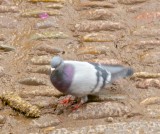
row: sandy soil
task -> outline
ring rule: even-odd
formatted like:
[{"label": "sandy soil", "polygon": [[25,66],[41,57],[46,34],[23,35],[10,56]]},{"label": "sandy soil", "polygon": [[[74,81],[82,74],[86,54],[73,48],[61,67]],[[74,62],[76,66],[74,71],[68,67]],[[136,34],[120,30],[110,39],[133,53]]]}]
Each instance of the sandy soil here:
[{"label": "sandy soil", "polygon": [[[10,133],[14,134],[45,133],[120,133],[158,133],[160,124],[159,120],[160,110],[160,25],[160,1],[154,0],[104,0],[57,0],[57,2],[50,0],[36,0],[23,1],[21,0],[0,0],[0,90],[1,100],[5,98],[7,94],[1,95],[6,92],[9,94],[13,92],[21,97],[23,101],[26,101],[33,105],[37,106],[41,112],[40,117],[34,118],[25,116],[23,109],[15,97],[15,107],[13,106],[14,96],[12,101],[9,97],[5,102],[11,103],[7,106],[1,101],[0,105],[0,132],[6,134]],[[60,105],[55,106],[59,94],[50,82],[49,76],[50,60],[54,55],[59,55],[68,60],[90,61],[94,62],[116,64],[120,64],[132,67],[137,75],[131,78],[119,81],[115,83],[105,91],[105,97],[100,98],[101,102],[89,102],[77,111],[72,112],[67,108]],[[140,72],[146,72],[141,75]],[[20,111],[15,110],[16,108]]]}]

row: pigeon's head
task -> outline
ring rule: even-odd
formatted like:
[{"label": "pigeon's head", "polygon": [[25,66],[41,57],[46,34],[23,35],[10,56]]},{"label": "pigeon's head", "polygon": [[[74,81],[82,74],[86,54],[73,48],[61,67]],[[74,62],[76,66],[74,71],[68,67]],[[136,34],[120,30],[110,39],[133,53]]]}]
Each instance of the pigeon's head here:
[{"label": "pigeon's head", "polygon": [[64,63],[62,58],[58,56],[56,56],[52,58],[51,63],[51,73],[56,70],[60,69],[63,65],[63,63]]}]

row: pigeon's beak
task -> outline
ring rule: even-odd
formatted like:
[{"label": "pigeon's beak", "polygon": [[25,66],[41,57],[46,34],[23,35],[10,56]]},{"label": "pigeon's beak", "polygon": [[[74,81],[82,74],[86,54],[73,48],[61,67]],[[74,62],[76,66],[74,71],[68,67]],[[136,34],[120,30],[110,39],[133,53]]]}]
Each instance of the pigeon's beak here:
[{"label": "pigeon's beak", "polygon": [[51,68],[51,72],[52,74],[55,70],[55,68]]}]

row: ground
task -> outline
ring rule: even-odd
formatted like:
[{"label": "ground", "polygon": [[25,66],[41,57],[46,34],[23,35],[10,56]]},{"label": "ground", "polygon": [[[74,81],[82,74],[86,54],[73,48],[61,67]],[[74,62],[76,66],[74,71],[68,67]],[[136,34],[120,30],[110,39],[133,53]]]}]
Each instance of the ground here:
[{"label": "ground", "polygon": [[[0,129],[2,134],[13,133],[13,134],[44,133],[100,133],[159,133],[160,97],[160,24],[160,1],[154,0],[92,0],[30,0],[26,1],[18,0],[0,0],[0,94],[1,98],[0,109]],[[133,77],[121,80],[116,82],[105,90],[104,93],[97,98],[90,96],[90,102],[89,102],[76,111],[72,111],[68,107],[60,105],[56,105],[58,100],[62,94],[57,91],[52,85],[49,78],[50,60],[55,55],[59,55],[68,60],[76,60],[100,63],[119,64],[133,68],[135,72]],[[41,116],[36,118],[26,116],[29,110],[29,116]]]}]

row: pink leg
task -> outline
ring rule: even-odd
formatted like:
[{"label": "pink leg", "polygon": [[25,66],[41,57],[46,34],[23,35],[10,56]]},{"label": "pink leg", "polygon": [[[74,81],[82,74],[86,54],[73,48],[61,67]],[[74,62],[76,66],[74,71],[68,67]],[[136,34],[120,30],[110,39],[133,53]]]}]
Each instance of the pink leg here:
[{"label": "pink leg", "polygon": [[71,96],[67,97],[62,100],[61,99],[59,103],[61,104],[65,104],[66,106],[71,100],[72,102]]},{"label": "pink leg", "polygon": [[78,107],[79,109],[82,104],[81,102],[79,103],[74,105],[72,109],[74,111],[78,109]]},{"label": "pink leg", "polygon": [[82,106],[82,105],[88,101],[88,98],[89,97],[85,96],[81,98],[80,102],[74,105],[73,107],[73,111],[77,110],[78,108]]}]

